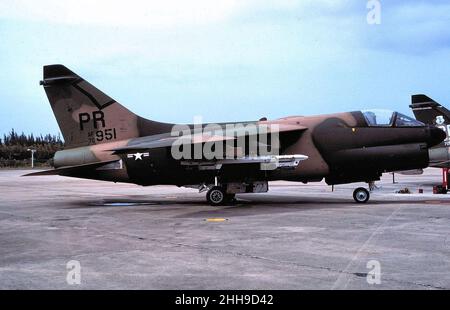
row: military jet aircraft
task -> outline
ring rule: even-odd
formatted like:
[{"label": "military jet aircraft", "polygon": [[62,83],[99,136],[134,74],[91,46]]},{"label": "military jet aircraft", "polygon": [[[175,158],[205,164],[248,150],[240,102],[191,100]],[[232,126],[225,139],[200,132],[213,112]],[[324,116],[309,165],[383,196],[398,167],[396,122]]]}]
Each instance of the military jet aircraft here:
[{"label": "military jet aircraft", "polygon": [[[58,175],[117,182],[128,182],[145,186],[161,184],[194,187],[206,192],[207,201],[212,205],[221,205],[233,200],[236,193],[268,192],[268,181],[277,180],[297,181],[302,183],[325,181],[330,185],[358,182],[371,182],[379,179],[382,173],[401,170],[421,169],[427,166],[429,160],[428,149],[445,139],[445,133],[440,129],[422,123],[397,112],[382,110],[367,110],[316,116],[294,116],[273,120],[261,119],[257,121],[237,123],[177,125],[148,120],[133,113],[63,65],[45,65],[42,83],[66,143],[65,149],[56,153],[54,157],[54,169],[30,174],[35,175]],[[354,190],[353,197],[357,203],[368,202],[370,195],[367,189],[361,187]],[[150,104],[151,109],[157,108],[157,104]]]},{"label": "military jet aircraft", "polygon": [[446,134],[446,138],[439,144],[433,147],[429,150],[430,166],[442,168],[450,168],[450,140],[449,136],[450,126],[450,111],[443,106],[424,94],[412,95],[410,108],[412,109],[416,119],[431,126],[435,126],[443,130]]}]

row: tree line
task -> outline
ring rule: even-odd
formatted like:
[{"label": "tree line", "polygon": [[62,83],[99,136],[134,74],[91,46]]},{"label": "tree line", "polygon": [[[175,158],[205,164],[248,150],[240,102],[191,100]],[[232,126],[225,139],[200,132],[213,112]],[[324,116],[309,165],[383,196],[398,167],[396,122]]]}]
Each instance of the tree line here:
[{"label": "tree line", "polygon": [[59,134],[57,135],[53,135],[49,134],[36,136],[32,134],[18,133],[13,129],[8,133],[3,135],[3,138],[0,138],[0,167],[20,167],[30,165],[30,160],[31,154],[29,150],[32,149],[37,150],[34,154],[36,165],[46,166],[51,164],[50,160],[52,159],[56,151],[61,150],[64,146],[64,142]]}]

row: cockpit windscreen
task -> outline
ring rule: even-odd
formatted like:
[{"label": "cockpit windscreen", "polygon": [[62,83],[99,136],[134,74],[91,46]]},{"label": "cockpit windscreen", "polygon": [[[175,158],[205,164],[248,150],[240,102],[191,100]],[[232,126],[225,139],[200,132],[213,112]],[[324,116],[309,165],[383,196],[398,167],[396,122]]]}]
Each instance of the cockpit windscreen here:
[{"label": "cockpit windscreen", "polygon": [[398,127],[417,127],[426,126],[423,123],[400,113],[388,110],[376,109],[371,110],[365,110],[361,111],[363,114],[369,126]]},{"label": "cockpit windscreen", "polygon": [[369,126],[392,126],[394,120],[395,114],[393,111],[387,110],[376,109],[372,110],[365,110],[361,111],[363,114]]}]

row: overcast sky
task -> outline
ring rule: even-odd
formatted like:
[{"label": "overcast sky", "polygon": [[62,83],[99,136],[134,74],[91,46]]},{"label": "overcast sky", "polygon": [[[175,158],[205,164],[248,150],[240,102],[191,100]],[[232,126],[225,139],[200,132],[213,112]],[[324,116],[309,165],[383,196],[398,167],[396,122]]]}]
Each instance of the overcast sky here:
[{"label": "overcast sky", "polygon": [[450,5],[445,1],[395,1],[381,0],[381,25],[367,24],[367,1],[305,0],[215,0],[113,1],[61,0],[20,1],[0,0],[0,135],[12,128],[29,133],[55,133],[59,131],[43,89],[39,85],[43,65],[62,63],[127,107],[142,116],[160,121],[186,123],[192,122],[195,115],[201,115],[205,122],[252,120],[265,116],[271,119],[289,115],[309,115],[376,107],[397,110],[411,115],[408,106],[411,94],[424,93],[450,107]]}]

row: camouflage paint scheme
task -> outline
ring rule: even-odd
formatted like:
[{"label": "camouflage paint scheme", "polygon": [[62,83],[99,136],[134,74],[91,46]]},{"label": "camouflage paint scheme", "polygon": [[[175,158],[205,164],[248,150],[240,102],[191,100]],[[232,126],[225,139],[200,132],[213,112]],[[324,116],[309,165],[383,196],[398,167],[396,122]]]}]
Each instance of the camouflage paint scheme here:
[{"label": "camouflage paint scheme", "polygon": [[[44,66],[44,78],[42,83],[66,143],[66,149],[55,154],[54,162],[55,170],[38,174],[53,174],[118,182],[129,182],[142,185],[171,184],[181,186],[186,185],[213,184],[216,176],[220,177],[222,182],[262,180],[287,180],[304,182],[321,181],[324,177],[328,184],[336,184],[378,180],[382,172],[425,168],[429,164],[428,148],[442,141],[444,136],[441,130],[429,126],[399,127],[392,126],[370,127],[360,111],[314,116],[293,116],[270,121],[265,120],[243,123],[248,124],[279,124],[280,128],[280,154],[302,154],[310,157],[294,169],[288,170],[260,171],[259,165],[230,165],[218,171],[203,171],[190,167],[183,166],[171,156],[170,147],[160,141],[169,140],[173,124],[155,122],[136,115],[62,65]],[[143,151],[137,147],[146,143],[161,143],[162,147],[152,147]],[[142,158],[132,158],[134,152],[142,152],[147,155]]]}]

